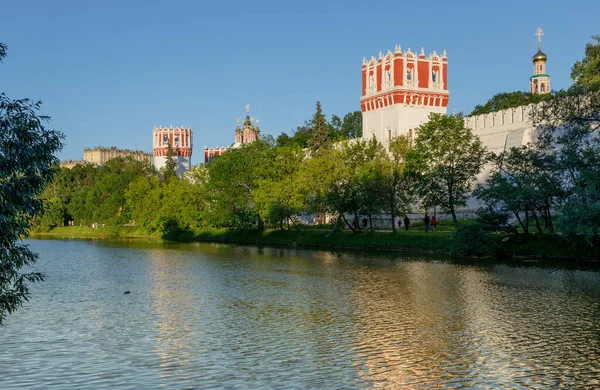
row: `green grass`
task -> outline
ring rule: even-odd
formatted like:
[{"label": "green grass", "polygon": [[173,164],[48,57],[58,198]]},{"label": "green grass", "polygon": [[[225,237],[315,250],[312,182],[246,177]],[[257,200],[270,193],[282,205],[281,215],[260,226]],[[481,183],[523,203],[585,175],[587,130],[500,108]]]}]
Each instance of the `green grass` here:
[{"label": "green grass", "polygon": [[111,226],[99,227],[96,229],[92,229],[87,226],[74,226],[56,227],[47,232],[32,232],[31,237],[48,235],[74,238],[115,237],[145,237],[152,236],[159,237],[163,236],[159,232],[150,234],[138,228],[129,226]]},{"label": "green grass", "polygon": [[208,228],[204,229],[189,229],[174,237],[178,241],[212,241],[269,245],[282,245],[331,248],[393,249],[403,249],[422,250],[448,253],[452,235],[443,233],[401,232],[394,234],[390,232],[366,232],[354,233],[350,231],[337,232],[322,230],[272,230],[268,229],[264,231],[250,230],[234,230]]},{"label": "green grass", "polygon": [[[404,250],[449,253],[452,246],[453,231],[444,231],[445,226],[439,226],[436,233],[425,233],[422,226],[412,226],[409,231],[399,231],[395,234],[385,231],[353,233],[349,231],[335,232],[323,229],[311,229],[289,230],[268,229],[264,231],[250,230],[235,230],[211,228],[193,228],[176,232],[170,239],[179,242],[193,242],[198,241],[261,245],[281,245],[313,248],[387,250]],[[600,242],[593,248],[582,240],[575,245],[567,243],[559,235],[541,234],[511,236],[506,241],[502,240],[509,236],[497,235],[493,236],[498,242],[498,252],[501,257],[517,256],[560,258],[600,259]],[[148,237],[163,238],[159,232],[150,234],[134,227],[106,227],[92,230],[88,227],[57,227],[46,233],[32,233],[32,237],[45,235],[74,238],[136,237]],[[447,225],[453,227],[451,222]]]}]

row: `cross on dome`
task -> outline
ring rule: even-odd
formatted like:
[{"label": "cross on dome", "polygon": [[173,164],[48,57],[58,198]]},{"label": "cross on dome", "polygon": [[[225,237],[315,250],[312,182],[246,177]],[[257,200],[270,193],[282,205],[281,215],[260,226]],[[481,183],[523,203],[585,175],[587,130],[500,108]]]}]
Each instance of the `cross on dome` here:
[{"label": "cross on dome", "polygon": [[248,115],[250,111],[250,107],[251,108],[249,104],[248,103],[245,107],[246,112]]},{"label": "cross on dome", "polygon": [[538,49],[542,48],[541,47],[541,38],[544,34],[543,35],[543,31],[539,26],[537,30],[536,29],[536,34],[535,34],[538,38]]}]

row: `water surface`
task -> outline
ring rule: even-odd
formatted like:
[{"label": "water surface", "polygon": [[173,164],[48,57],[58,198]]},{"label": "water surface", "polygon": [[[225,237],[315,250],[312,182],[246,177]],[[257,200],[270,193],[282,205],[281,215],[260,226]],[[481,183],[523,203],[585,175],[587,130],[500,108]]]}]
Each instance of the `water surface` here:
[{"label": "water surface", "polygon": [[139,240],[33,240],[28,242],[40,256],[36,269],[46,274],[46,281],[33,286],[31,301],[8,319],[0,330],[0,389],[157,388],[499,388],[592,388],[600,386],[600,273],[595,269],[555,266],[500,264],[472,265],[454,264],[445,258],[428,258],[403,254],[344,253],[206,244],[171,245]]}]

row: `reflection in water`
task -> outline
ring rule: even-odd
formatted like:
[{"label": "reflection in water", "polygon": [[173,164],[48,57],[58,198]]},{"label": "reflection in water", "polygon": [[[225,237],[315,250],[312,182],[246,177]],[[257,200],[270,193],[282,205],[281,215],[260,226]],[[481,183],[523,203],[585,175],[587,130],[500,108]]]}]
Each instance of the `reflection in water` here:
[{"label": "reflection in water", "polygon": [[64,240],[56,241],[29,241],[33,249],[41,253],[38,269],[47,274],[47,281],[33,287],[32,302],[10,317],[0,333],[0,389],[40,387],[45,389],[162,387],[175,388],[499,388],[591,388],[600,386],[600,272],[593,270],[495,264],[481,266],[452,264],[446,258],[400,257],[396,255],[312,251],[205,244],[166,244],[154,241],[124,240],[88,241]]},{"label": "reflection in water", "polygon": [[393,269],[367,269],[352,288],[358,303],[358,348],[366,363],[366,368],[359,368],[361,375],[385,387],[395,384],[415,388],[448,387],[541,387],[572,387],[586,376],[588,385],[599,385],[600,318],[598,303],[598,275],[590,279],[590,273],[585,273],[585,279],[596,287],[594,297],[582,295],[572,282],[580,272],[545,271],[497,266],[490,269],[421,262],[401,262]]},{"label": "reflection in water", "polygon": [[194,352],[197,348],[194,344],[194,339],[188,337],[194,328],[194,320],[193,315],[196,304],[192,292],[194,281],[192,277],[194,273],[187,272],[185,265],[180,264],[179,253],[174,250],[153,250],[148,253],[152,285],[149,289],[153,308],[151,317],[156,330],[154,351],[160,360],[158,364],[160,377],[168,380],[173,378],[184,383],[192,379],[192,374],[198,366]]}]

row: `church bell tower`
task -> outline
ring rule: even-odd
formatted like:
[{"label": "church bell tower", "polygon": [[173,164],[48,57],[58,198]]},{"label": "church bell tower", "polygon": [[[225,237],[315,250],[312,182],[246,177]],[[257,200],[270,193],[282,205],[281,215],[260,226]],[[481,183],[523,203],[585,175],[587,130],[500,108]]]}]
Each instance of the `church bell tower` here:
[{"label": "church bell tower", "polygon": [[550,93],[550,76],[546,72],[546,64],[547,58],[546,54],[541,51],[541,38],[543,35],[543,30],[539,27],[536,32],[538,43],[538,50],[532,59],[534,67],[534,74],[530,78],[530,92],[533,94],[543,94]]}]

